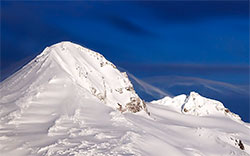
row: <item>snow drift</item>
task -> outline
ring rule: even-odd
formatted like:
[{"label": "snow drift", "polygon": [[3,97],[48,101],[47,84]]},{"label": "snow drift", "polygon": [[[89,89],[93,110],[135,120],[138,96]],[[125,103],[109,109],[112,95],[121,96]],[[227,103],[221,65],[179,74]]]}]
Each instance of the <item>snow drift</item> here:
[{"label": "snow drift", "polygon": [[4,81],[0,85],[0,152],[4,155],[124,155],[244,155],[250,155],[250,131],[249,124],[242,121],[239,116],[231,112],[220,102],[203,97],[193,91],[189,96],[183,95],[172,98],[168,97],[146,104],[136,93],[126,74],[119,71],[114,64],[108,61],[100,54],[70,42],[61,42],[45,49],[42,53],[16,73]]}]

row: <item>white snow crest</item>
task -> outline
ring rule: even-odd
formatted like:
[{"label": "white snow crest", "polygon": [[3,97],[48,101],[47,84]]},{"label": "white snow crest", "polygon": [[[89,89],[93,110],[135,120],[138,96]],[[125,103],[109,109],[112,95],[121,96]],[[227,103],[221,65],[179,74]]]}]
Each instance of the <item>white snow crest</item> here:
[{"label": "white snow crest", "polygon": [[[174,97],[168,97],[146,104],[136,93],[126,73],[121,73],[116,66],[107,60],[100,54],[76,44],[69,42],[61,42],[45,49],[42,53],[20,70],[7,79],[0,83],[0,153],[4,156],[44,155],[49,156],[69,155],[82,156],[101,156],[134,155],[139,156],[164,155],[226,155],[250,155],[250,125],[240,120],[239,116],[231,112],[218,101],[206,98],[192,91],[189,95],[181,95]],[[153,92],[162,93],[161,91],[152,88]]]}]

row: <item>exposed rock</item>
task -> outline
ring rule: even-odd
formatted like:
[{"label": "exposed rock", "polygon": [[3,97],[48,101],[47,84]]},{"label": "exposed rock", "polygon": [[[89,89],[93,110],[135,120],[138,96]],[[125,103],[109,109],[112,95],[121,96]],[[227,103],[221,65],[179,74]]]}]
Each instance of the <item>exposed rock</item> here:
[{"label": "exposed rock", "polygon": [[139,98],[131,97],[130,100],[132,100],[128,103],[126,105],[127,110],[134,113],[139,112],[142,108],[141,104],[141,100]]},{"label": "exposed rock", "polygon": [[122,88],[118,88],[114,90],[121,94],[123,93],[123,89]]},{"label": "exposed rock", "polygon": [[242,151],[243,150],[245,149],[245,148],[241,140],[239,140],[238,145]]},{"label": "exposed rock", "polygon": [[134,90],[133,86],[129,86],[124,88],[128,91],[134,91]]},{"label": "exposed rock", "polygon": [[117,103],[119,107],[118,110],[122,113],[126,111],[127,110],[123,108],[121,104]]}]

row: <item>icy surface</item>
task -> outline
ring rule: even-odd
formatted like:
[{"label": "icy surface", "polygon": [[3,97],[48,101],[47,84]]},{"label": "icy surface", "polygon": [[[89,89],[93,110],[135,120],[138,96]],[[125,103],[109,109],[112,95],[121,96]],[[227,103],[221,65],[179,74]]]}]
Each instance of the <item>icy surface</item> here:
[{"label": "icy surface", "polygon": [[149,156],[154,155],[158,156],[175,155],[246,155],[250,154],[250,127],[248,123],[242,122],[239,116],[231,112],[218,101],[206,98],[192,91],[189,95],[181,95],[173,98],[167,97],[147,104],[147,108],[135,92],[125,73],[120,73],[112,63],[108,61],[100,54],[70,42],[62,42],[45,49],[41,54],[20,70],[0,84],[0,151],[1,155],[78,155],[106,155],[136,155]]}]

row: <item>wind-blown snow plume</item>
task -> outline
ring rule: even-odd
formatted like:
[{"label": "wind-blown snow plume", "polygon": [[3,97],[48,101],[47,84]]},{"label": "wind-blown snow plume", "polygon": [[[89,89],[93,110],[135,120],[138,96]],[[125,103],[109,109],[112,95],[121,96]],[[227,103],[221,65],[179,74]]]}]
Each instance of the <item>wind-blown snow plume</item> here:
[{"label": "wind-blown snow plume", "polygon": [[128,76],[135,81],[141,86],[139,87],[142,87],[144,91],[150,95],[155,96],[157,95],[155,94],[159,94],[156,96],[163,96],[163,97],[167,96],[171,97],[172,95],[169,93],[165,93],[167,92],[163,91],[160,89],[148,83],[147,83],[144,81],[137,78],[133,75],[132,74],[127,72]]}]

